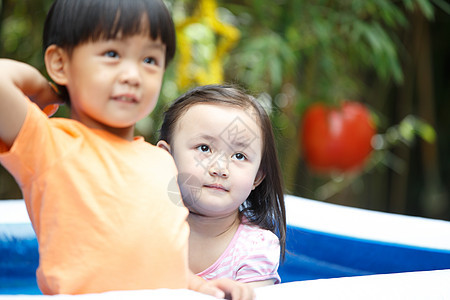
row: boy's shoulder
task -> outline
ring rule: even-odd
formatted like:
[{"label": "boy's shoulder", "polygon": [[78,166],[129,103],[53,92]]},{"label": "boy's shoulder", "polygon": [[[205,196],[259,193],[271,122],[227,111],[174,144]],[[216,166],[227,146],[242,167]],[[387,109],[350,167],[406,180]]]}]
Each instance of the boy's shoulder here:
[{"label": "boy's shoulder", "polygon": [[146,141],[142,139],[142,143],[144,146],[145,150],[144,150],[147,154],[151,156],[151,160],[155,162],[158,162],[158,165],[162,164],[170,166],[171,170],[172,168],[176,169],[174,160],[171,154],[167,151]]},{"label": "boy's shoulder", "polygon": [[151,151],[152,152],[156,155],[160,157],[162,158],[160,159],[168,159],[172,161],[173,161],[173,157],[172,156],[168,151],[161,148],[149,142],[144,140],[144,138],[140,137],[139,138],[143,144],[147,147],[147,151]]}]

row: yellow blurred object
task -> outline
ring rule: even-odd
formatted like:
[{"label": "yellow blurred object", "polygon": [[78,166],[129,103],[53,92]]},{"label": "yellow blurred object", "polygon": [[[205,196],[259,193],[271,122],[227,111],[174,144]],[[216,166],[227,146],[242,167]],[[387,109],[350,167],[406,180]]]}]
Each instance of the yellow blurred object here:
[{"label": "yellow blurred object", "polygon": [[[223,58],[239,39],[240,33],[238,29],[231,25],[223,23],[219,21],[216,12],[217,8],[217,4],[215,0],[201,0],[197,9],[193,16],[186,19],[176,26],[178,43],[179,59],[177,66],[177,83],[180,88],[186,88],[194,84],[204,85],[223,82]],[[211,60],[207,62],[207,66],[203,67],[199,65],[194,68],[191,67],[195,62],[192,52],[192,42],[185,32],[186,27],[195,23],[199,23],[203,24],[212,30],[216,35],[221,36],[216,46],[216,50]]]}]

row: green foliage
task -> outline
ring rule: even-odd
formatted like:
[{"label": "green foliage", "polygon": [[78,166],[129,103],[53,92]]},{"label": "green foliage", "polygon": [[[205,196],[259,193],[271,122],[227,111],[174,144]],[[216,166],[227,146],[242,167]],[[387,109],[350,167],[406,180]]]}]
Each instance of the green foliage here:
[{"label": "green foliage", "polygon": [[[255,5],[260,1],[254,0],[240,5],[221,3],[236,16],[236,25],[241,31],[242,37],[238,46],[231,54],[226,66],[228,77],[243,84],[253,90],[267,92],[273,99],[274,112],[272,118],[276,128],[280,129],[280,154],[288,190],[293,190],[298,164],[299,150],[296,134],[303,111],[310,104],[317,101],[332,103],[336,103],[344,99],[357,100],[366,100],[374,93],[372,83],[387,86],[391,83],[401,85],[404,79],[402,64],[408,53],[403,44],[401,34],[408,29],[408,13],[418,10],[428,19],[432,19],[434,11],[432,2],[425,0],[410,0],[394,1],[388,0],[344,1],[306,0],[282,0],[267,2],[260,6]],[[433,128],[425,123],[411,116],[398,125],[391,126],[389,130],[397,132],[402,141],[411,143],[417,135],[431,142],[435,134]],[[318,188],[314,197],[325,198],[358,181],[358,176],[341,180],[332,179],[330,183]],[[390,159],[391,155],[387,149],[381,149],[373,157],[372,166],[368,166],[368,172],[379,163]]]},{"label": "green foliage", "polygon": [[[225,65],[227,77],[227,81],[238,82],[255,91],[265,91],[275,99],[284,92],[283,87],[287,82],[295,88],[288,98],[296,103],[297,114],[293,117],[298,118],[307,104],[316,101],[334,102],[348,97],[359,98],[365,93],[364,75],[375,73],[377,80],[401,83],[403,79],[400,58],[403,54],[398,35],[399,30],[408,25],[405,11],[419,10],[428,18],[433,18],[433,6],[429,0],[407,0],[397,1],[385,0],[351,1],[283,0],[271,1],[249,0],[238,4],[217,1],[222,15],[240,29],[242,37],[239,44],[230,55]],[[43,65],[41,46],[41,38],[44,18],[52,0],[23,1],[15,0],[4,1],[2,9],[0,56],[13,58],[28,62],[45,72]],[[192,26],[191,32],[194,37],[198,37],[195,49],[200,57],[208,58],[215,41],[208,29]],[[176,74],[170,71],[166,76],[166,86],[170,86],[172,92],[162,94],[162,105],[179,92],[174,83]],[[189,0],[179,1],[173,0],[167,2],[171,8],[179,11],[185,9],[184,16],[196,5],[196,1]],[[446,3],[440,0],[433,1],[441,7],[449,7]]]},{"label": "green foliage", "polygon": [[430,143],[433,143],[436,139],[436,133],[433,127],[424,121],[412,115],[408,115],[397,125],[390,127],[386,132],[384,140],[386,144],[390,147],[395,146],[398,142],[402,142],[408,145],[413,143],[417,136]]},{"label": "green foliage", "polygon": [[283,79],[292,74],[297,63],[296,55],[289,45],[287,41],[278,34],[272,31],[262,33],[242,44],[237,51],[234,52],[226,66],[228,68],[227,72],[231,78],[233,73],[242,84],[251,87],[260,91],[265,90],[269,87],[273,90],[279,90],[283,84]]},{"label": "green foliage", "polygon": [[43,25],[45,16],[52,1],[48,0],[22,1],[24,0],[4,0],[1,8],[0,31],[0,57],[7,57],[27,62],[44,71],[43,55],[41,50]]},{"label": "green foliage", "polygon": [[[229,6],[239,19],[247,21],[251,15],[250,23],[240,27],[243,37],[239,46],[233,54],[228,65],[230,75],[254,89],[270,88],[272,93],[277,93],[280,88],[280,83],[294,80],[299,91],[307,101],[313,102],[318,100],[333,101],[347,95],[353,95],[361,93],[359,89],[361,73],[374,72],[380,80],[402,83],[403,75],[399,58],[402,54],[398,34],[399,30],[407,25],[405,10],[420,9],[427,18],[433,18],[433,8],[431,2],[424,0],[415,0],[393,1],[387,0],[365,1],[332,1],[288,0],[274,1],[255,8],[256,0],[247,5]],[[315,89],[308,88],[311,84],[315,85]]]},{"label": "green foliage", "polygon": [[[279,133],[281,158],[288,185],[295,177],[298,156],[296,135],[299,121],[305,108],[312,102],[319,101],[334,103],[343,99],[362,100],[374,93],[374,83],[401,84],[404,78],[401,64],[407,52],[401,42],[401,33],[409,27],[407,14],[417,10],[430,20],[434,17],[434,5],[450,14],[450,6],[445,0],[346,0],[336,1],[314,0],[281,0],[265,1],[259,0],[229,1],[217,0],[221,17],[241,30],[240,42],[225,61],[226,81],[240,83],[252,91],[265,92],[272,108],[272,118]],[[9,57],[30,63],[45,73],[41,48],[41,39],[44,19],[52,0],[2,0],[0,25],[0,57]],[[156,141],[162,113],[168,103],[183,92],[176,86],[176,66],[172,63],[166,73],[159,103],[151,116],[138,124],[137,130],[152,142]],[[401,123],[390,128],[390,134],[395,133],[398,139],[406,141],[417,135],[429,141],[433,140],[435,135],[433,128],[416,119],[406,119]],[[189,28],[189,34],[196,39],[194,50],[206,62],[216,46],[211,30],[202,25]],[[193,0],[166,0],[167,5],[173,10],[175,19],[190,15],[198,2]],[[385,151],[383,159],[390,159]],[[383,136],[385,143],[391,137]]]}]

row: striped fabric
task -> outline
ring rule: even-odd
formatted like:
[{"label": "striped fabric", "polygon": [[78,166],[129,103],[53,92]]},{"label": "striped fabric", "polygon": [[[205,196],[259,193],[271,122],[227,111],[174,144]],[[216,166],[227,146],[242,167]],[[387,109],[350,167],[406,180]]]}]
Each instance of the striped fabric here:
[{"label": "striped fabric", "polygon": [[274,279],[276,284],[281,282],[277,271],[279,264],[280,250],[278,237],[270,231],[262,229],[257,226],[251,225],[241,224],[232,240],[224,252],[215,263],[197,275],[207,280],[222,278],[228,278],[243,282],[250,282]]}]

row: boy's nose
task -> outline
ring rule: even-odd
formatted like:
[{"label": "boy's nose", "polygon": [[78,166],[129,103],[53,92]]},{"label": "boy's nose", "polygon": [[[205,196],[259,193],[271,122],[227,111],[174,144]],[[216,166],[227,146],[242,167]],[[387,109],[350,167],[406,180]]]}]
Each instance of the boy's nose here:
[{"label": "boy's nose", "polygon": [[130,85],[135,86],[136,86],[140,85],[141,81],[139,67],[132,63],[124,64],[124,65],[121,71],[121,73],[119,79],[121,83]]}]

